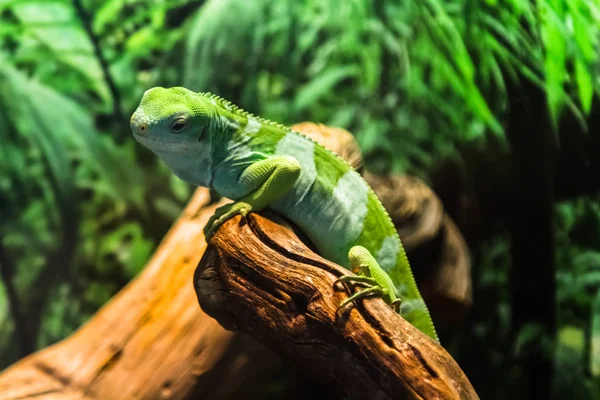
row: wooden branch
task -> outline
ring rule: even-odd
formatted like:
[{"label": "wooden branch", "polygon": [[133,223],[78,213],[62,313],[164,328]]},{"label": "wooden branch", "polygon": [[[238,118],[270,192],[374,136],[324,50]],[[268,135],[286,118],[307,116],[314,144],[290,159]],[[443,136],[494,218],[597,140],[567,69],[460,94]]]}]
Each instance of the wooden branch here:
[{"label": "wooden branch", "polygon": [[[437,246],[435,251],[436,259],[433,273],[429,278],[424,280],[420,288],[421,294],[425,298],[433,318],[439,328],[442,323],[448,325],[460,321],[472,305],[472,293],[471,264],[468,246],[455,224],[449,216],[444,215],[439,235],[440,240],[435,242]],[[431,244],[429,243],[418,250],[419,254],[407,251],[411,264],[418,266],[423,260],[431,257]]]},{"label": "wooden branch", "polygon": [[[291,228],[252,213],[243,224],[238,216],[222,226],[213,238],[196,272],[194,280],[200,305],[205,312],[215,318],[226,328],[248,333],[303,369],[315,379],[346,393],[354,399],[478,399],[477,395],[463,372],[445,350],[398,315],[380,299],[369,299],[338,314],[335,309],[347,295],[343,288],[334,289],[335,278],[350,272],[315,254],[295,236]],[[269,212],[273,220],[282,221]]]},{"label": "wooden branch", "polygon": [[[166,398],[176,400],[202,394],[203,399],[251,398],[253,393],[261,393],[272,372],[279,362],[273,354],[249,338],[226,331],[216,321],[200,311],[191,283],[193,272],[206,247],[202,229],[218,204],[209,206],[209,190],[199,189],[185,211],[166,236],[143,272],[107,304],[86,324],[64,341],[39,351],[15,364],[0,374],[0,400],[33,399],[59,400],[76,399],[118,400]],[[214,385],[215,380],[228,383],[224,385]]]}]

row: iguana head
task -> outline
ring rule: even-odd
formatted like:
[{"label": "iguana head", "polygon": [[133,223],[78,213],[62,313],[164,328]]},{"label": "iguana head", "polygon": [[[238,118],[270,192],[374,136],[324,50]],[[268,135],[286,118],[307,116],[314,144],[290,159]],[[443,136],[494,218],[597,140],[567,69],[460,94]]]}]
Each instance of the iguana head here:
[{"label": "iguana head", "polygon": [[[209,97],[195,93],[183,87],[164,88],[156,87],[146,91],[138,107],[132,116],[130,122],[132,131],[136,140],[159,156],[179,176],[185,180],[190,180],[190,171],[194,171],[196,184],[205,186],[209,183],[210,169],[212,161],[210,157],[211,149],[211,131],[215,131],[215,123],[218,119],[219,112],[217,103]],[[198,178],[202,174],[202,179]]]},{"label": "iguana head", "polygon": [[131,117],[131,128],[136,139],[154,151],[152,142],[160,142],[161,145],[171,143],[196,143],[202,140],[202,135],[207,129],[211,122],[211,117],[217,113],[216,105],[205,97],[182,87],[165,88],[156,87],[146,91],[137,109]]}]

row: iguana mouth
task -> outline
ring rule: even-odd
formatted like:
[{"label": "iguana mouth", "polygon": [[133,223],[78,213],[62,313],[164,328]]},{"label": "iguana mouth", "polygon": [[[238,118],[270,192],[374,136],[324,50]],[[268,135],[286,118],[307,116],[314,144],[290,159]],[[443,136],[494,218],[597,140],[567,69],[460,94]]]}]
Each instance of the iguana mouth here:
[{"label": "iguana mouth", "polygon": [[141,134],[138,133],[134,131],[133,134],[136,139],[137,140],[141,143],[143,144],[150,143],[154,143],[175,144],[181,144],[181,142],[173,140],[172,141],[168,140],[164,140],[152,137],[149,137],[145,135]]},{"label": "iguana mouth", "polygon": [[190,143],[185,143],[169,140],[165,140],[159,139],[152,137],[152,138],[134,133],[134,138],[145,147],[157,154],[159,156],[165,153],[182,153],[187,152],[191,145]]}]

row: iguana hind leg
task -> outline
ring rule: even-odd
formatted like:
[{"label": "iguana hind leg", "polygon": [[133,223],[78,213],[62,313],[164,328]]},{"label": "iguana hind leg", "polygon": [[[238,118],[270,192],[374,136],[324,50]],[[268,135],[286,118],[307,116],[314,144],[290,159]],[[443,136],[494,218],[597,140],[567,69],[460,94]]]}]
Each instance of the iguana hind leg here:
[{"label": "iguana hind leg", "polygon": [[377,285],[377,281],[373,278],[362,275],[344,275],[336,280],[334,284],[335,285],[336,285],[343,282],[356,283],[368,284],[366,285],[372,286]]},{"label": "iguana hind leg", "polygon": [[335,282],[353,282],[370,286],[370,287],[354,294],[340,304],[340,308],[353,301],[368,296],[378,295],[398,313],[401,300],[396,296],[395,288],[391,280],[387,274],[379,265],[376,260],[367,249],[361,246],[355,246],[350,249],[348,256],[350,263],[351,270],[359,275],[354,276],[350,275],[341,277]]},{"label": "iguana hind leg", "polygon": [[387,294],[387,290],[382,288],[378,286],[372,286],[354,294],[345,300],[341,303],[338,309],[340,309],[344,307],[348,304],[356,300],[371,296],[383,296]]}]

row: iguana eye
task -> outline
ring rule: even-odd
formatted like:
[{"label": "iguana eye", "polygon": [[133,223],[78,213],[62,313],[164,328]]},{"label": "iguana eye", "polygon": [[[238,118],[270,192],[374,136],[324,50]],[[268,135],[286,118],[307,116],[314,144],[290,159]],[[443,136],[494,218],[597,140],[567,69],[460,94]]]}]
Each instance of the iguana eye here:
[{"label": "iguana eye", "polygon": [[177,118],[171,125],[171,130],[176,133],[178,133],[184,130],[187,125],[187,122],[185,118]]}]

